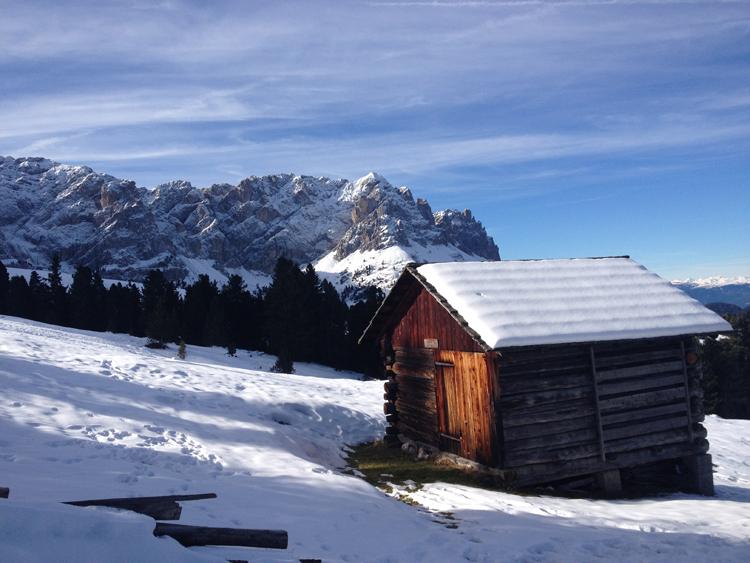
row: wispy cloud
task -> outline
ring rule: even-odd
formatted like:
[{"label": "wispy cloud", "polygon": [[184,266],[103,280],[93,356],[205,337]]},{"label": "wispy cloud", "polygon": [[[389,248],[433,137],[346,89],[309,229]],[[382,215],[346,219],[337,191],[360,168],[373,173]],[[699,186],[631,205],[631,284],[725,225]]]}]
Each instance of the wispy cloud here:
[{"label": "wispy cloud", "polygon": [[[0,20],[0,72],[8,77],[0,94],[0,153],[41,153],[65,160],[111,162],[165,159],[165,163],[202,152],[222,157],[215,170],[268,170],[271,166],[312,172],[338,170],[348,174],[376,168],[409,177],[470,167],[492,166],[692,149],[707,150],[718,143],[740,144],[748,140],[747,90],[740,56],[750,20],[747,4],[656,1],[572,1],[277,3],[226,3],[216,6],[185,0],[155,3],[132,1],[105,3],[82,1],[62,9],[55,3],[10,4]],[[426,10],[420,8],[463,7],[467,10]],[[48,14],[43,27],[38,24],[38,13]]]}]

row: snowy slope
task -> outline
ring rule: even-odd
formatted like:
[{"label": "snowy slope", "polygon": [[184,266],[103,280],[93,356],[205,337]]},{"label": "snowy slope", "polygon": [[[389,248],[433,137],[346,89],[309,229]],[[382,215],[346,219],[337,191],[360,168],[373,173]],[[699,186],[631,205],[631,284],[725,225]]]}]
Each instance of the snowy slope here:
[{"label": "snowy slope", "polygon": [[[438,483],[410,495],[427,508],[408,506],[343,472],[345,444],[375,438],[383,433],[382,382],[359,381],[356,375],[311,365],[297,365],[298,375],[268,373],[274,359],[257,353],[228,358],[222,350],[190,347],[185,362],[174,358],[174,351],[150,352],[134,337],[76,331],[0,316],[0,485],[11,487],[11,499],[0,501],[0,561],[102,561],[102,537],[124,547],[122,558],[113,550],[105,560],[175,561],[174,541],[148,537],[148,522],[140,517],[95,509],[63,508],[51,501],[101,497],[215,491],[219,499],[185,503],[181,522],[219,526],[282,528],[290,531],[288,551],[209,548],[189,552],[214,560],[290,561],[305,557],[357,562],[472,561],[746,561],[750,542],[750,421],[706,420],[717,470],[717,498],[677,495],[633,501],[599,501],[520,496]],[[446,528],[435,511],[453,511],[458,528]]]},{"label": "snowy slope", "polygon": [[354,181],[287,174],[245,178],[238,185],[218,184],[200,189],[185,181],[172,181],[150,190],[83,166],[70,166],[39,158],[0,157],[0,261],[21,268],[46,269],[54,252],[60,255],[67,270],[79,264],[100,268],[105,278],[141,281],[149,269],[160,268],[173,279],[193,279],[202,272],[219,281],[232,272],[254,281],[271,272],[278,257],[283,255],[304,265],[326,257],[324,272],[339,285],[362,285],[375,279],[385,289],[396,279],[387,268],[381,276],[363,276],[347,268],[347,258],[358,253],[403,252],[415,260],[426,261],[432,253],[475,260],[500,258],[496,244],[469,211],[432,211],[425,199],[415,199],[407,187],[395,187],[375,172]]}]

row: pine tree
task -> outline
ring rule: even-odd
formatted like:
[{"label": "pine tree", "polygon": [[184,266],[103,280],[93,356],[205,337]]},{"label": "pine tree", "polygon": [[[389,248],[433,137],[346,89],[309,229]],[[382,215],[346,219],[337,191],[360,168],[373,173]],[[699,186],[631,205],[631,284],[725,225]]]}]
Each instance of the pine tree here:
[{"label": "pine tree", "polygon": [[220,295],[216,295],[211,301],[206,319],[202,341],[205,346],[225,346],[227,342],[225,322],[225,314],[223,302]]},{"label": "pine tree", "polygon": [[300,334],[298,322],[301,312],[301,272],[295,263],[282,257],[277,260],[271,285],[266,289],[264,305],[264,322],[265,330],[268,340],[268,350],[279,357],[282,367],[287,367],[296,356],[295,351],[300,341]]},{"label": "pine tree", "polygon": [[22,276],[12,276],[9,281],[7,297],[7,314],[14,316],[25,318],[30,318],[33,308],[33,303],[30,289],[26,279]]},{"label": "pine tree", "polygon": [[127,285],[127,322],[128,326],[127,333],[136,336],[141,337],[145,335],[145,325],[141,289],[132,282]]},{"label": "pine tree", "polygon": [[67,296],[66,289],[62,282],[61,265],[61,261],[59,255],[55,254],[52,258],[51,266],[47,278],[50,294],[50,306],[46,318],[47,322],[54,324],[63,325],[68,324],[67,305]]},{"label": "pine tree", "polygon": [[203,339],[210,306],[212,301],[219,293],[216,283],[210,280],[207,275],[201,274],[196,282],[186,287],[183,309],[184,309],[183,330],[186,341],[195,344],[205,344]]},{"label": "pine tree", "polygon": [[7,270],[1,261],[0,263],[0,314],[6,313],[7,309],[7,297],[10,278]]},{"label": "pine tree", "polygon": [[364,343],[360,345],[358,341],[385,297],[383,293],[378,287],[370,286],[363,291],[364,298],[349,308],[349,318],[347,324],[347,330],[349,354],[348,364],[351,369],[363,372],[373,377],[381,376],[382,366],[379,359],[379,352],[376,345],[371,342]]},{"label": "pine tree", "polygon": [[178,348],[178,356],[181,360],[185,360],[187,354],[186,349],[186,345],[184,340],[180,339],[179,345]]},{"label": "pine tree", "polygon": [[735,331],[722,339],[705,338],[701,347],[704,401],[707,413],[714,413],[726,418],[741,418],[750,419],[750,317],[746,311],[737,315],[726,315]]},{"label": "pine tree", "polygon": [[294,366],[293,361],[291,357],[285,349],[284,351],[279,354],[276,361],[271,369],[272,372],[281,373],[286,373],[290,374],[294,373]]},{"label": "pine tree", "polygon": [[337,369],[341,369],[345,366],[348,344],[346,336],[346,324],[348,312],[347,306],[341,299],[334,286],[325,279],[320,285],[321,289],[316,331],[316,356],[315,361],[331,366]]},{"label": "pine tree", "polygon": [[32,271],[30,275],[29,284],[29,289],[31,302],[29,315],[31,319],[39,321],[44,321],[49,307],[50,295],[49,287],[46,282],[36,271]]},{"label": "pine tree", "polygon": [[144,281],[142,302],[145,323],[145,333],[149,340],[149,344],[157,346],[163,346],[168,342],[176,341],[179,324],[179,316],[180,298],[175,285],[167,279],[160,270],[151,270]]},{"label": "pine tree", "polygon": [[295,276],[295,280],[299,285],[298,294],[299,300],[295,305],[297,309],[297,329],[294,358],[303,361],[320,361],[321,352],[317,347],[319,340],[317,333],[320,325],[320,316],[326,314],[322,309],[322,299],[320,279],[312,265],[308,264],[301,276]]},{"label": "pine tree", "polygon": [[149,340],[148,344],[153,347],[164,348],[168,342],[172,342],[176,339],[177,321],[174,311],[170,310],[164,301],[158,301],[154,310],[147,312],[148,316],[148,320],[146,328],[146,335]]},{"label": "pine tree", "polygon": [[69,289],[70,323],[74,328],[89,330],[103,330],[100,320],[106,314],[103,306],[99,304],[99,290],[94,272],[89,267],[78,265],[75,270],[72,283]]}]

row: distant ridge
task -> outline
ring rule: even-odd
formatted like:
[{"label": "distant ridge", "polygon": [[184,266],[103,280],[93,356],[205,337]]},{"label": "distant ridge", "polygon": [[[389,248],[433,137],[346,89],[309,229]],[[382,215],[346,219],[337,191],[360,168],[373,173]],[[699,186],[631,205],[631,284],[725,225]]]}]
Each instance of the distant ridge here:
[{"label": "distant ridge", "polygon": [[84,166],[63,165],[43,158],[0,157],[0,259],[10,266],[46,268],[53,253],[59,253],[69,271],[76,263],[99,268],[105,277],[139,281],[150,268],[161,268],[173,279],[193,278],[202,273],[219,278],[235,272],[252,280],[271,271],[278,257],[284,255],[302,264],[314,263],[321,274],[341,287],[374,284],[387,289],[407,262],[416,261],[459,260],[499,260],[498,246],[468,209],[433,212],[427,200],[413,197],[408,187],[395,187],[379,174],[371,173],[355,181],[289,174],[247,177],[236,185],[217,184],[201,189],[184,180],[168,182],[151,190]]},{"label": "distant ridge", "polygon": [[734,305],[742,309],[750,307],[750,277],[745,276],[732,278],[716,277],[697,279],[677,280],[670,282],[704,304],[727,304]]}]

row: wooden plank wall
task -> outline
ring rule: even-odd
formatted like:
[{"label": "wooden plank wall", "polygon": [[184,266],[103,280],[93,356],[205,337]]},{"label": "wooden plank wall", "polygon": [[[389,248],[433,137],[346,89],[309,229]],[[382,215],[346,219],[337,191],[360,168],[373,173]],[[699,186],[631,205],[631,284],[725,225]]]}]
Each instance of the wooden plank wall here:
[{"label": "wooden plank wall", "polygon": [[554,346],[506,351],[498,361],[500,396],[496,409],[501,413],[504,438],[504,467],[516,468],[521,483],[542,482],[617,468],[628,467],[707,451],[705,431],[698,423],[703,417],[699,382],[700,370],[698,365],[688,365],[682,361],[693,348],[692,340],[654,339],[587,345]]},{"label": "wooden plank wall", "polygon": [[391,342],[393,347],[413,349],[424,348],[424,339],[438,339],[438,348],[448,350],[478,352],[482,352],[481,348],[472,338],[456,321],[425,289],[422,288],[411,306],[403,316],[391,335]]},{"label": "wooden plank wall", "polygon": [[498,361],[500,397],[497,412],[501,412],[504,437],[504,467],[516,467],[538,463],[558,462],[596,456],[599,450],[594,397],[588,347],[566,346],[516,350],[502,354]]},{"label": "wooden plank wall", "polygon": [[395,406],[397,417],[397,427],[400,433],[411,439],[419,441],[435,447],[439,447],[438,421],[436,403],[435,380],[435,360],[433,350],[405,348],[394,348],[395,361],[391,368],[394,374],[397,387]]}]

